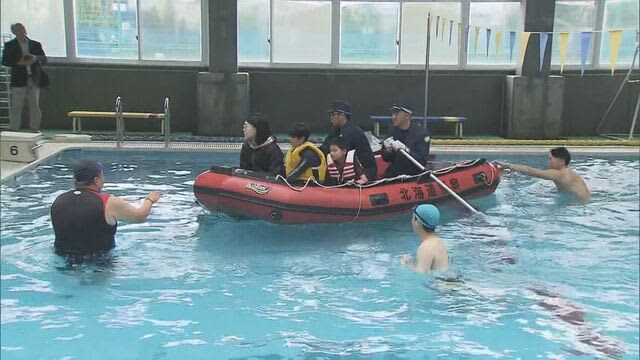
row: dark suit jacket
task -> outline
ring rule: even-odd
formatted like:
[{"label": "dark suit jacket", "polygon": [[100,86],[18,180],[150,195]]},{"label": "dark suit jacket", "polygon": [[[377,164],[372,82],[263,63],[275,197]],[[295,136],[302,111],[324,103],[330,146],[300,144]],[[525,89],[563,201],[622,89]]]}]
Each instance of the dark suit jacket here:
[{"label": "dark suit jacket", "polygon": [[[11,68],[11,87],[23,87],[27,85],[28,76],[27,67],[22,65],[18,65],[18,63],[23,57],[21,49],[17,39],[14,39],[4,44],[4,50],[2,56],[2,65],[6,66]],[[47,87],[49,84],[49,80],[41,65],[47,62],[46,56],[42,48],[41,43],[30,39],[28,39],[29,54],[43,56],[44,60],[42,63],[38,61],[31,65],[30,65],[33,83],[39,87]]]}]

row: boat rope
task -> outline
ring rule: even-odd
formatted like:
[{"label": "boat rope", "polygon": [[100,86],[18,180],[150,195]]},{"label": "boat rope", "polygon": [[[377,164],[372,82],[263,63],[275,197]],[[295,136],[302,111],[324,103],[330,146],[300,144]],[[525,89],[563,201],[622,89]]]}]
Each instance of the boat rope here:
[{"label": "boat rope", "polygon": [[[328,189],[339,188],[351,186],[355,186],[359,188],[367,188],[376,186],[380,184],[400,180],[405,181],[419,178],[432,172],[435,175],[443,175],[458,169],[472,167],[479,163],[481,159],[474,160],[458,163],[448,167],[436,170],[427,170],[421,173],[414,175],[399,175],[395,177],[381,179],[361,185],[352,180],[338,185],[325,185],[319,182],[314,178],[307,179],[302,187],[296,187],[290,183],[286,178],[280,175],[276,175],[276,181],[279,180],[283,181],[289,188],[295,191],[303,191],[308,185],[312,183],[316,186]],[[493,183],[494,170],[492,165],[492,178],[491,183]],[[490,186],[492,184],[486,184]]]}]

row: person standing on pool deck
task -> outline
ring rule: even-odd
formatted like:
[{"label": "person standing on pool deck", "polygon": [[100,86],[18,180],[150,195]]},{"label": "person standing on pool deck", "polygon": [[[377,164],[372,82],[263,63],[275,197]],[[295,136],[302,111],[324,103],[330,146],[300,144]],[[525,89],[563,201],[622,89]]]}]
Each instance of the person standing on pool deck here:
[{"label": "person standing on pool deck", "polygon": [[439,223],[440,215],[439,211],[434,205],[428,204],[423,204],[416,207],[411,220],[413,231],[418,235],[420,242],[416,255],[415,260],[410,256],[403,256],[400,260],[401,264],[416,272],[423,273],[435,270],[446,270],[449,265],[449,261],[447,249],[443,241],[435,234],[435,230]]},{"label": "person standing on pool deck", "polygon": [[558,191],[571,194],[583,201],[587,201],[591,195],[589,190],[583,179],[574,171],[568,168],[571,158],[569,151],[564,147],[558,147],[550,150],[548,158],[549,169],[543,170],[524,165],[518,165],[501,162],[496,162],[503,168],[522,173],[539,178],[550,180],[554,182]]},{"label": "person standing on pool deck", "polygon": [[351,115],[350,105],[343,101],[335,101],[328,110],[330,114],[330,121],[332,125],[332,130],[326,138],[320,148],[325,154],[329,153],[331,140],[336,137],[341,137],[345,139],[350,150],[355,150],[355,154],[361,163],[365,170],[365,174],[369,182],[377,179],[377,165],[370,144],[361,128],[350,121]]},{"label": "person standing on pool deck", "polygon": [[55,251],[60,255],[98,255],[106,253],[115,247],[115,237],[118,221],[123,221],[131,223],[140,223],[145,221],[149,214],[152,207],[161,197],[160,193],[156,191],[150,192],[139,207],[134,206],[123,199],[101,192],[105,181],[102,164],[92,160],[81,160],[74,169],[75,189],[58,196],[51,206],[51,219],[55,235]]}]

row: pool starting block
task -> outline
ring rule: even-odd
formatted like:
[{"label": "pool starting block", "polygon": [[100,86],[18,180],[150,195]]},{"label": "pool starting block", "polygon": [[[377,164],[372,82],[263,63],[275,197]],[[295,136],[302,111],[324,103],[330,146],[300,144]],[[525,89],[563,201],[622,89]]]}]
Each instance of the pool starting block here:
[{"label": "pool starting block", "polygon": [[39,149],[45,141],[44,141],[41,133],[17,132],[4,131],[0,133],[0,160],[27,163],[32,162],[39,158]]}]

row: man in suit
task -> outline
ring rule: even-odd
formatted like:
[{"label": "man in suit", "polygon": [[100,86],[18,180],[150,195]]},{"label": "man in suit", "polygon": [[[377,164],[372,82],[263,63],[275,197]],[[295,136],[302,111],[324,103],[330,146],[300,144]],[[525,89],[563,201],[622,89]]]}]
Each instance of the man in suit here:
[{"label": "man in suit", "polygon": [[28,102],[29,116],[29,128],[32,130],[39,130],[42,116],[39,106],[39,96],[40,88],[48,86],[48,78],[41,65],[47,63],[47,58],[42,48],[41,43],[28,38],[26,29],[22,23],[16,23],[11,26],[11,30],[16,38],[4,44],[4,50],[2,56],[2,65],[6,66],[11,68],[11,95],[10,126],[11,130],[19,130],[22,122],[22,111],[25,100]]}]

